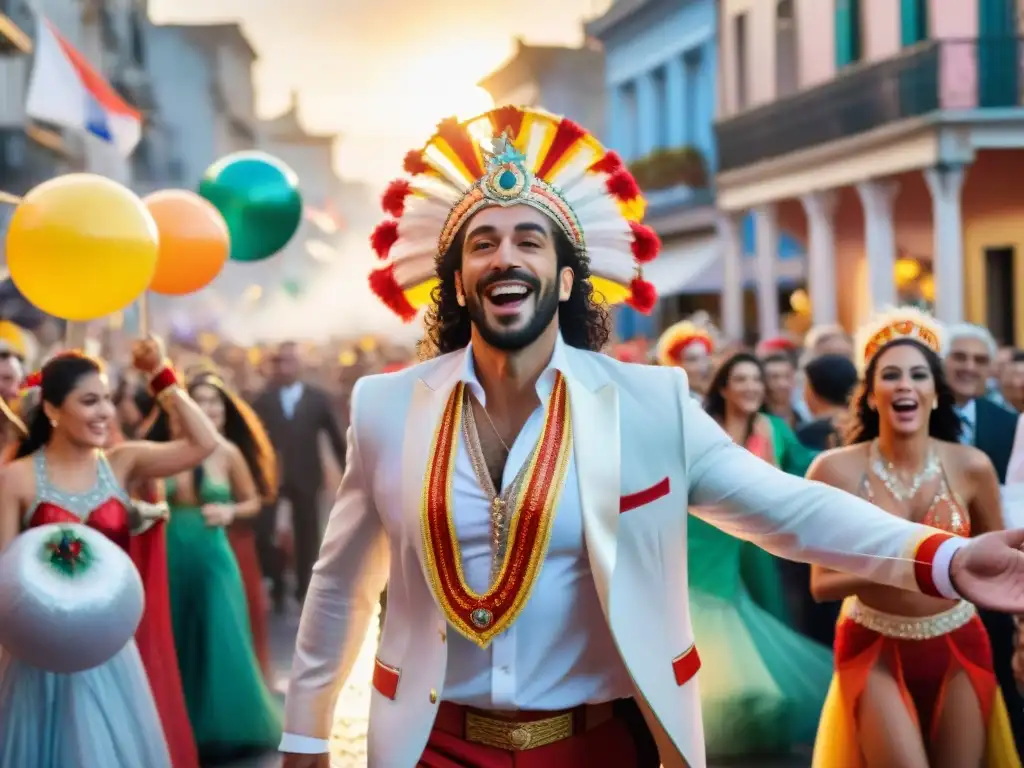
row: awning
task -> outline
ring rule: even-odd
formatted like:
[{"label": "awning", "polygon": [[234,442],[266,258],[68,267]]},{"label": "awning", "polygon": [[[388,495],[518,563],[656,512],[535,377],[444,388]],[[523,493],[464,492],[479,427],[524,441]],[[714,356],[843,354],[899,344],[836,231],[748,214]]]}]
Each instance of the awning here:
[{"label": "awning", "polygon": [[716,234],[697,237],[675,239],[665,242],[657,258],[643,269],[644,278],[654,285],[660,297],[665,297],[687,293],[708,292],[703,289],[695,291],[692,287],[719,257],[722,247]]},{"label": "awning", "polygon": [[[653,283],[660,297],[688,294],[720,293],[723,287],[724,275],[720,242],[716,234],[699,237],[671,240],[663,244],[662,251],[656,259],[643,270],[645,279]],[[797,256],[776,259],[776,278],[779,285],[784,287],[803,282],[806,275],[805,258]],[[752,255],[743,258],[742,270],[744,287],[751,290],[756,286],[756,262]]]}]

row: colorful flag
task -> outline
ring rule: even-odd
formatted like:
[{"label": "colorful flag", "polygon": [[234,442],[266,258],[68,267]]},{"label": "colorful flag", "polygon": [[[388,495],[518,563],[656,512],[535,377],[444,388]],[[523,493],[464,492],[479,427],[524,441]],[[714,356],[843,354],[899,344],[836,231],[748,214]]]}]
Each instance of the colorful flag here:
[{"label": "colorful flag", "polygon": [[128,157],[141,139],[142,119],[140,112],[128,105],[77,49],[72,46],[47,19],[40,15],[38,19],[34,66],[29,85],[25,114],[32,118],[91,135],[111,145],[124,157]]}]

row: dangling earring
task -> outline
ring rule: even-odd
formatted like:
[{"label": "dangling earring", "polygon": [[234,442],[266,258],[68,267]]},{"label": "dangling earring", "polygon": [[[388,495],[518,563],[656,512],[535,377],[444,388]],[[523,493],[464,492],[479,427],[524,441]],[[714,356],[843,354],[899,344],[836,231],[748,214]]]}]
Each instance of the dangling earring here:
[{"label": "dangling earring", "polygon": [[457,301],[458,305],[464,307],[465,305],[465,298],[463,294],[458,292],[457,297]]},{"label": "dangling earring", "polygon": [[938,409],[939,403],[938,398],[935,398],[932,405],[932,411],[936,411]]}]

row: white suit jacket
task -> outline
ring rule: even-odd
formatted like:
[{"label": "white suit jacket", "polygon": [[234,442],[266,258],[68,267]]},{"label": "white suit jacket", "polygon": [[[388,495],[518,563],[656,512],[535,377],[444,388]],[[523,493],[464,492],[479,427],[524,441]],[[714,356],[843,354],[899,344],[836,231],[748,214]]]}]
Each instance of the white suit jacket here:
[{"label": "white suit jacket", "polygon": [[[686,520],[690,505],[710,522],[786,558],[812,561],[905,589],[918,590],[911,558],[935,530],[903,521],[841,491],[785,475],[733,443],[689,395],[684,374],[679,369],[621,363],[604,355],[567,347],[565,359],[586,550],[603,611],[656,739],[665,765],[706,766],[696,674],[699,665],[688,610]],[[463,371],[465,351],[452,353],[396,373],[361,378],[353,392],[347,463],[302,614],[286,708],[286,732],[323,739],[329,736],[335,699],[356,658],[383,586],[388,583],[388,609],[374,677],[368,743],[370,768],[413,768],[422,753],[434,720],[446,673],[448,626],[425,577],[420,517],[426,462],[446,400]]]}]

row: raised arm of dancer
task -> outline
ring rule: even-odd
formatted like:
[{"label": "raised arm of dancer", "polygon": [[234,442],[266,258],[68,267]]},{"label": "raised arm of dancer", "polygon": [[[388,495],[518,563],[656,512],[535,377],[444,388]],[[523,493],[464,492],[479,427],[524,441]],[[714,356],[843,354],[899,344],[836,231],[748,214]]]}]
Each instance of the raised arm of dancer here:
[{"label": "raised arm of dancer", "polygon": [[193,468],[209,457],[221,442],[217,429],[183,388],[179,386],[173,372],[165,358],[159,342],[151,339],[137,343],[133,352],[133,361],[137,369],[150,377],[150,385],[168,414],[179,421],[181,437],[165,443],[143,441],[128,441],[113,448],[108,455],[120,480],[128,487],[135,482],[156,478],[166,478]]}]

